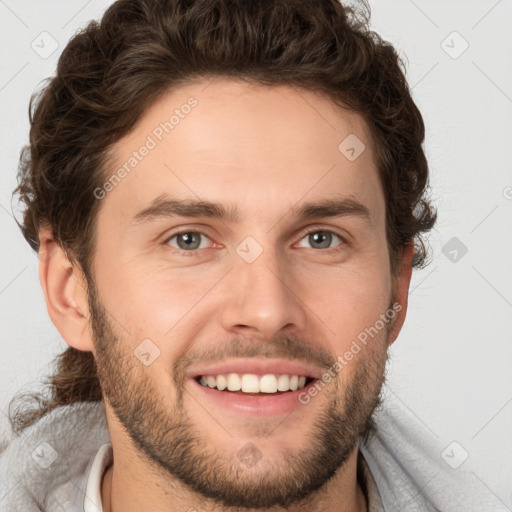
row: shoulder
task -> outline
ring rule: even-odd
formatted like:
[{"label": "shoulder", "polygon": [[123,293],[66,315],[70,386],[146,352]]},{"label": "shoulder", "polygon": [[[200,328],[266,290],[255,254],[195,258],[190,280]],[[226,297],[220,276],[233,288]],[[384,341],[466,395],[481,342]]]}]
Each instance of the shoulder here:
[{"label": "shoulder", "polygon": [[38,511],[42,508],[47,511],[47,504],[58,495],[64,498],[65,494],[75,488],[73,483],[81,478],[87,466],[103,444],[110,442],[103,402],[83,402],[68,406],[58,407],[44,416],[36,423],[26,429],[18,437],[4,437],[4,448],[0,455],[0,510],[11,510]]},{"label": "shoulder", "polygon": [[414,412],[411,408],[389,389],[385,387],[382,402],[375,412],[373,419],[375,428],[366,439],[361,442],[360,450],[366,461],[386,510],[427,511],[457,512],[461,510],[482,510],[497,512],[507,510],[497,497],[483,484],[471,469],[467,461],[456,468],[446,462],[446,450],[454,440],[441,440]]}]

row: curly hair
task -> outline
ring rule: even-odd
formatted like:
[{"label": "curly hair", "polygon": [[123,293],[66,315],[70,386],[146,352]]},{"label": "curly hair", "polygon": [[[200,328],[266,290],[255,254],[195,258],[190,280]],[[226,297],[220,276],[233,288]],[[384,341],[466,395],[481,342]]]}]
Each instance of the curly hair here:
[{"label": "curly hair", "polygon": [[[423,237],[436,224],[437,212],[428,199],[428,164],[422,147],[425,131],[423,119],[411,96],[405,75],[405,65],[393,46],[369,29],[370,7],[365,0],[360,1],[360,8],[344,6],[337,0],[181,0],[118,0],[108,8],[99,22],[93,21],[73,36],[60,56],[56,73],[30,101],[29,113],[31,126],[29,143],[21,152],[16,193],[25,208],[21,228],[25,237],[35,251],[39,249],[38,234],[40,227],[50,226],[54,237],[73,263],[78,263],[86,274],[91,264],[95,241],[95,222],[99,201],[93,192],[105,179],[109,148],[129,133],[146,110],[162,94],[199,79],[223,77],[266,85],[284,84],[323,94],[335,103],[362,116],[370,130],[376,152],[375,156],[386,202],[386,232],[392,276],[396,275],[400,262],[401,249],[414,243],[413,267],[421,268],[427,265],[428,248]],[[35,393],[36,407],[10,415],[13,429],[22,430],[55,407],[80,401],[96,401],[102,398],[93,355],[70,347],[58,356],[56,373],[47,380],[49,397]]]}]

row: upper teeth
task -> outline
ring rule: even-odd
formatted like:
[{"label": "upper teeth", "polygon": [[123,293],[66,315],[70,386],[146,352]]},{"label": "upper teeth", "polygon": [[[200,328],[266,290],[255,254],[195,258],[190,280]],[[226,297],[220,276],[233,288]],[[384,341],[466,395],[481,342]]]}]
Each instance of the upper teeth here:
[{"label": "upper teeth", "polygon": [[200,383],[204,386],[220,390],[239,391],[250,393],[274,393],[278,391],[292,391],[305,387],[306,376],[290,375],[282,375],[268,374],[260,376],[253,374],[244,374],[230,373],[226,375],[208,376],[201,376]]}]

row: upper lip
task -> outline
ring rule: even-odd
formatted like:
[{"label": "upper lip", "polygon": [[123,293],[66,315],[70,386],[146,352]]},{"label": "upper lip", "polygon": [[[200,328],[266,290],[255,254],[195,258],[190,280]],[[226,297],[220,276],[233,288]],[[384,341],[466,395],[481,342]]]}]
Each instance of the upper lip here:
[{"label": "upper lip", "polygon": [[246,358],[226,361],[216,364],[202,367],[198,367],[188,373],[188,377],[193,378],[205,375],[226,375],[230,373],[245,374],[254,374],[258,375],[273,374],[279,375],[284,374],[311,377],[316,379],[320,379],[322,374],[322,370],[303,362],[284,359],[264,359]]}]

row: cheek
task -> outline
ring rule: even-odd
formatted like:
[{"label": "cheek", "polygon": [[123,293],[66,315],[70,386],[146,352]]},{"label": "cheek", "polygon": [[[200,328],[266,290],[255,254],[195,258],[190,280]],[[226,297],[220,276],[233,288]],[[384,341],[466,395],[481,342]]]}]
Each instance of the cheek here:
[{"label": "cheek", "polygon": [[199,302],[206,304],[208,300],[208,294],[225,272],[216,266],[200,265],[184,268],[172,268],[166,264],[150,265],[131,265],[127,261],[115,268],[111,268],[109,272],[103,271],[101,286],[104,303],[115,320],[122,325],[133,339],[158,339],[164,341],[172,337],[175,332],[184,328],[195,328],[195,323],[190,321],[194,313],[202,309],[196,307]]},{"label": "cheek", "polygon": [[[133,257],[124,259],[120,256],[116,260],[112,258],[98,258],[103,264],[97,270],[98,285],[102,301],[115,321],[120,324],[134,341],[148,338],[161,341],[160,345],[184,329],[193,332],[200,320],[198,316],[207,312],[211,315],[214,309],[225,306],[216,302],[215,293],[208,295],[223,278],[230,265],[219,261],[176,268],[164,261],[142,264]],[[387,254],[376,245],[374,248],[356,253],[349,260],[332,265],[322,264],[306,261],[295,263],[289,262],[289,270],[285,279],[310,318],[312,325],[319,325],[318,317],[324,325],[327,338],[332,336],[340,350],[364,329],[374,324],[379,315],[385,311],[388,305],[390,287]]]},{"label": "cheek", "polygon": [[298,295],[304,302],[322,321],[327,330],[327,334],[332,340],[332,346],[338,353],[344,351],[360,333],[373,326],[379,319],[381,314],[385,313],[389,305],[391,286],[388,274],[378,271],[370,272],[371,266],[341,267],[335,270],[326,268],[322,273],[309,274],[302,274],[300,280],[300,291]]}]

